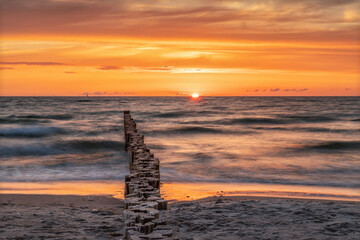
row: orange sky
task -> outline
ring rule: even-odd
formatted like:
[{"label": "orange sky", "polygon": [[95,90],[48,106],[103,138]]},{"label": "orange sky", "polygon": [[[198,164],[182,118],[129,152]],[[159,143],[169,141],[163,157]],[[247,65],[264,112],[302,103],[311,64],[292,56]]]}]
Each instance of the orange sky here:
[{"label": "orange sky", "polygon": [[359,40],[360,20],[360,2],[351,0],[305,0],[301,1],[269,0],[229,1],[190,0],[121,0],[0,0],[0,51],[0,96],[77,96],[86,94],[98,96],[117,95],[138,95],[167,96],[186,95],[197,91],[200,95],[273,96],[360,95],[360,44]]}]

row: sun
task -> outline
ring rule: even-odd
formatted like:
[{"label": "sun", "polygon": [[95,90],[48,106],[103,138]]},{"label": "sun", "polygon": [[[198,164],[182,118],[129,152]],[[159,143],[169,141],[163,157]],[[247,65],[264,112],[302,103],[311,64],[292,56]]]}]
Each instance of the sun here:
[{"label": "sun", "polygon": [[190,96],[192,96],[192,98],[198,98],[199,96],[199,94],[198,93],[194,93]]}]

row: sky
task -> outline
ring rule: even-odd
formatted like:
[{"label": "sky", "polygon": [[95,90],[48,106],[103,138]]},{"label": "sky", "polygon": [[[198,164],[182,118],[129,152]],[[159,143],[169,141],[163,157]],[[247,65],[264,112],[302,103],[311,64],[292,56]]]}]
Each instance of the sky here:
[{"label": "sky", "polygon": [[246,1],[224,0],[67,0],[0,0],[0,96],[186,96],[195,92],[203,96],[360,96],[360,0],[250,0]]}]

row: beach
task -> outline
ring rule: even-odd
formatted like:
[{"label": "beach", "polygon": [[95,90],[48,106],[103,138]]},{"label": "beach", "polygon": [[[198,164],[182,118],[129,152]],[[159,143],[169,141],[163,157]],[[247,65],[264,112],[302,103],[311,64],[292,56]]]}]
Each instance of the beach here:
[{"label": "beach", "polygon": [[123,205],[123,201],[118,199],[106,196],[87,196],[65,195],[42,195],[2,194],[0,198],[1,217],[0,222],[0,239],[120,239],[123,233],[123,222],[122,217]]},{"label": "beach", "polygon": [[240,196],[242,197],[214,197],[188,202],[181,202],[173,203],[168,213],[169,219],[168,224],[177,228],[180,239],[221,239],[225,240],[246,239],[353,239],[358,239],[360,232],[360,204],[357,202],[349,202],[322,200],[315,200],[280,198],[248,197]]},{"label": "beach", "polygon": [[[173,230],[175,234],[175,238],[200,240],[211,239],[357,239],[360,234],[360,202],[324,200],[239,196],[215,196],[192,201],[176,201],[169,203],[169,211],[161,211],[161,216]],[[123,205],[123,200],[107,196],[44,195],[18,194],[0,194],[0,201],[1,214],[0,223],[0,239],[123,239],[124,222],[122,217]]]}]

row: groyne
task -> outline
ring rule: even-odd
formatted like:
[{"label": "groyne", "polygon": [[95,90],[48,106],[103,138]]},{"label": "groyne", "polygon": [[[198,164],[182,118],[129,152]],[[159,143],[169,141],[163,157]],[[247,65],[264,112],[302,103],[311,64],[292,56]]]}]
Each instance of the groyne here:
[{"label": "groyne", "polygon": [[129,111],[124,111],[124,123],[125,145],[125,149],[129,154],[129,164],[130,174],[125,177],[125,209],[123,213],[125,228],[125,233],[124,235],[126,240],[155,239],[173,239],[173,232],[170,227],[166,226],[166,221],[160,218],[160,210],[167,210],[168,205],[167,201],[162,198],[160,194],[160,167],[159,159],[155,158],[154,156],[146,146],[144,142],[144,135],[138,133],[135,122],[132,118]]}]

